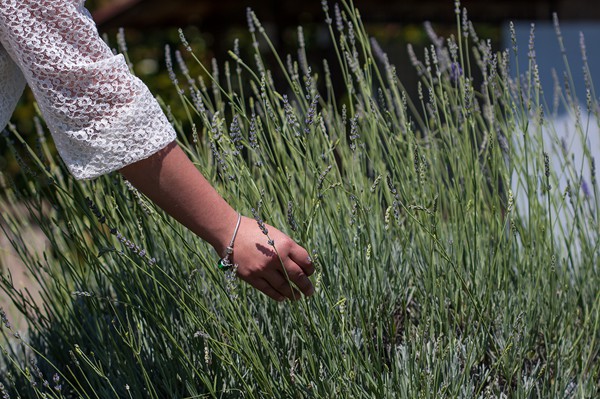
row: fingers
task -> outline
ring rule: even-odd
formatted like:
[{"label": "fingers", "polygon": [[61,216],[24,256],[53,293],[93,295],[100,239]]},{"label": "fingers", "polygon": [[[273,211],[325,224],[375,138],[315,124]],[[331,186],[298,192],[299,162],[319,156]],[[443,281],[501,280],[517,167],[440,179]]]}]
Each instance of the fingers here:
[{"label": "fingers", "polygon": [[284,278],[290,282],[292,282],[303,294],[307,296],[311,296],[314,292],[314,287],[304,270],[297,264],[293,261],[289,260],[285,266],[285,273]]},{"label": "fingers", "polygon": [[281,272],[275,272],[265,277],[266,281],[270,284],[271,287],[284,297],[291,300],[297,300],[301,298],[301,293],[292,285],[291,281],[286,278]]},{"label": "fingers", "polygon": [[288,238],[279,244],[278,251],[279,257],[272,257],[270,265],[276,267],[276,270],[271,269],[268,275],[264,276],[265,280],[278,292],[288,299],[295,300],[300,299],[301,295],[300,292],[306,296],[311,296],[314,292],[314,287],[308,276],[312,275],[315,270],[308,253],[303,247]]},{"label": "fingers", "polygon": [[[311,283],[298,266],[292,267],[286,267],[286,272],[279,266],[276,268],[270,268],[269,272],[254,274],[250,271],[250,273],[242,267],[238,269],[238,276],[271,298],[277,301],[282,301],[286,299],[297,300],[301,298],[303,293],[308,296],[313,294],[314,290]],[[295,283],[302,291],[302,293],[294,287]]]},{"label": "fingers", "polygon": [[315,270],[310,257],[307,251],[302,247],[295,243],[293,244],[289,251],[289,255],[290,259],[294,261],[304,272],[306,276],[311,276]]},{"label": "fingers", "polygon": [[314,292],[314,287],[302,269],[297,265],[289,260],[284,269],[274,270],[270,273],[263,275],[263,278],[255,279],[250,279],[249,283],[264,293],[268,296],[277,301],[281,301],[285,299],[295,300],[299,300],[303,294],[310,297]]},{"label": "fingers", "polygon": [[[313,295],[315,289],[308,276],[312,275],[315,269],[306,250],[287,236],[276,229],[269,226],[271,237],[275,243],[275,248],[265,247],[262,243],[264,236],[258,231],[251,235],[249,242],[253,245],[242,249],[243,245],[236,243],[236,250],[233,261],[238,264],[237,274],[241,278],[274,300],[281,301],[286,299],[295,300],[301,299],[302,295],[309,296]],[[239,237],[243,237],[242,230]]]},{"label": "fingers", "polygon": [[253,286],[271,298],[279,302],[284,301],[286,297],[273,288],[266,280],[261,279],[253,282]]}]

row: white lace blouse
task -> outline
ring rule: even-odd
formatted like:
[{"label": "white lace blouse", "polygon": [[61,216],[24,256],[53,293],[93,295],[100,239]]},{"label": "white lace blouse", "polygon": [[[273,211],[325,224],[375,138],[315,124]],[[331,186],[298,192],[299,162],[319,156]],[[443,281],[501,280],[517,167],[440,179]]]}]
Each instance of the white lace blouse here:
[{"label": "white lace blouse", "polygon": [[5,127],[26,84],[31,87],[55,142],[58,151],[73,175],[79,179],[88,179],[113,171],[154,154],[175,139],[175,133],[160,107],[145,85],[131,74],[123,55],[115,55],[99,36],[94,22],[83,5],[84,0],[0,0],[0,131]]}]

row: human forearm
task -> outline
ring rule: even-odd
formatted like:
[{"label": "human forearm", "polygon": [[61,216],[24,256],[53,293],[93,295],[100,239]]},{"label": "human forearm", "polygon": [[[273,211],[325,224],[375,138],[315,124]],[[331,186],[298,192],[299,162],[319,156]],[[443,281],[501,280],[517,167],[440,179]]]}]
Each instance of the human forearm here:
[{"label": "human forearm", "polygon": [[149,158],[127,166],[120,170],[124,177],[156,204],[181,223],[210,244],[221,254],[230,239],[236,222],[237,214],[233,208],[222,198],[193,164],[176,143],[171,143],[165,148]]}]

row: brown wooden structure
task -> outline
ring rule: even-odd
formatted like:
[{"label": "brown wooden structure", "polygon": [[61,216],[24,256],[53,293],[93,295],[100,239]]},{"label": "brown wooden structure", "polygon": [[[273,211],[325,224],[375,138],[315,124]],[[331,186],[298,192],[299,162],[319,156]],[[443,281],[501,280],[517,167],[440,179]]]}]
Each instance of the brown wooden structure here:
[{"label": "brown wooden structure", "polygon": [[[199,25],[204,30],[218,30],[224,25],[230,26],[246,24],[246,8],[251,7],[262,21],[267,21],[279,26],[288,26],[313,21],[321,21],[323,17],[320,0],[152,0],[114,0],[94,12],[94,18],[101,29],[108,29],[117,27],[152,28],[171,26]],[[549,20],[553,12],[557,12],[561,20],[600,20],[600,2],[593,0],[463,0],[461,5],[467,8],[470,19],[476,22],[498,23],[509,20]],[[378,23],[420,23],[426,20],[443,23],[451,23],[455,20],[453,0],[354,0],[354,5],[359,8],[364,21]]]}]

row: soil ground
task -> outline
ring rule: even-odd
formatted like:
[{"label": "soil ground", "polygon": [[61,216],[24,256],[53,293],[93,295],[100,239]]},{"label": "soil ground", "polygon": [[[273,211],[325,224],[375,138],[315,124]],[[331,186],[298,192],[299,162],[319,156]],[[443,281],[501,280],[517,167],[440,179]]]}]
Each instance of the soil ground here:
[{"label": "soil ground", "polygon": [[[12,278],[13,284],[16,289],[21,290],[28,289],[35,301],[39,301],[38,286],[12,246],[9,237],[6,232],[0,229],[0,274]],[[41,231],[36,226],[31,226],[21,233],[22,241],[32,249],[41,254],[47,245],[47,241]],[[10,322],[16,329],[21,330],[25,328],[23,317],[18,311],[8,296],[0,288],[0,305],[6,312]],[[27,212],[23,207],[15,206],[6,206],[6,204],[0,203],[0,210],[5,217],[9,211],[21,218],[27,218]]]}]

